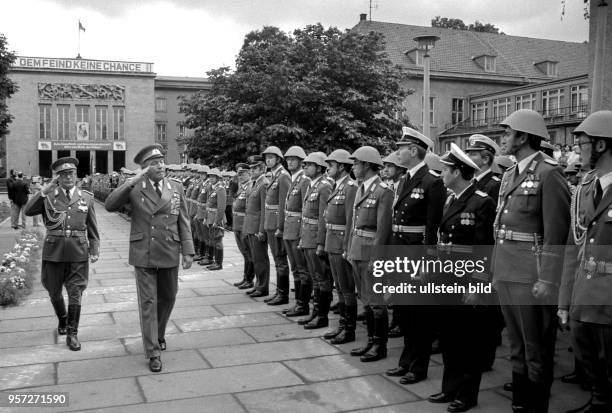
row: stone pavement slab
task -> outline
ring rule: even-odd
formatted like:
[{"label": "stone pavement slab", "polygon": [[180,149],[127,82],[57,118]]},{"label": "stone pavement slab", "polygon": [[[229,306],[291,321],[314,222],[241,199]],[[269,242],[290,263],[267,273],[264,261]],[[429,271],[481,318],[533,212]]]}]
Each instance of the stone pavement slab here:
[{"label": "stone pavement slab", "polygon": [[56,379],[56,369],[54,364],[50,363],[46,363],[44,364],[34,364],[21,366],[0,368],[0,390],[3,390],[15,388],[28,387],[54,384]]},{"label": "stone pavement slab", "polygon": [[204,319],[188,319],[176,321],[177,326],[184,332],[193,331],[241,327],[276,324],[284,324],[289,322],[286,318],[274,313],[261,313],[257,314],[252,314],[229,316],[223,316]]},{"label": "stone pavement slab", "polygon": [[[211,347],[229,346],[254,343],[253,338],[240,329],[223,329],[219,330],[213,330],[174,334],[166,334],[167,350],[196,349]],[[130,354],[143,354],[143,347],[141,337],[136,338],[126,338],[124,341],[125,347]]]},{"label": "stone pavement slab", "polygon": [[[181,412],[216,413],[244,413],[245,411],[233,396],[229,395],[220,395],[216,396],[200,397],[169,401],[130,405],[122,405],[120,411],[123,413],[158,413]],[[88,412],[105,413],[116,413],[118,408],[107,408],[109,409],[88,410]]]},{"label": "stone pavement slab", "polygon": [[[20,331],[28,331],[46,329],[53,331],[57,328],[58,322],[56,316],[49,316],[47,317],[43,317],[19,319],[5,319],[0,321],[0,333]],[[115,323],[109,313],[101,313],[99,314],[93,314],[81,317],[80,326],[97,325],[106,325]],[[2,342],[2,336],[0,336],[0,342]]]}]

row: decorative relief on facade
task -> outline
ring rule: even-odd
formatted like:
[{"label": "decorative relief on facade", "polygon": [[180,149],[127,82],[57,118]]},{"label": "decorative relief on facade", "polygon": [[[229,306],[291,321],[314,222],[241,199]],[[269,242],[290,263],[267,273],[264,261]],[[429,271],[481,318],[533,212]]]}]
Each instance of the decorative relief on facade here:
[{"label": "decorative relief on facade", "polygon": [[46,100],[91,100],[114,101],[125,102],[125,86],[115,85],[93,84],[48,83],[38,83],[38,89],[39,99]]}]

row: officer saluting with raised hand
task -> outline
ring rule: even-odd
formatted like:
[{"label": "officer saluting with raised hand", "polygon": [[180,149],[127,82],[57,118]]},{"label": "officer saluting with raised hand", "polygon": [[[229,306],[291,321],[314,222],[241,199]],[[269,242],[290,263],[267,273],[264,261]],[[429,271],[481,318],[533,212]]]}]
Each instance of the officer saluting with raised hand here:
[{"label": "officer saluting with raised hand", "polygon": [[591,404],[585,412],[592,413],[600,413],[612,411],[612,309],[612,111],[598,111],[588,116],[573,132],[577,137],[581,152],[581,158],[593,168],[578,185],[572,199],[571,224],[565,258],[563,275],[559,298],[559,307],[558,314],[563,324],[570,322],[573,339],[573,347],[579,361],[592,385],[592,395]]},{"label": "officer saluting with raised hand", "polygon": [[[47,231],[42,253],[41,281],[48,293],[59,321],[58,328],[58,335],[67,334],[66,343],[71,350],[76,351],[81,350],[81,345],[77,337],[81,308],[82,295],[88,284],[88,259],[93,263],[97,261],[99,254],[99,239],[93,193],[76,188],[78,159],[65,157],[55,161],[51,167],[56,177],[31,198],[25,207],[25,215],[32,216],[42,214]],[[67,314],[62,292],[63,285],[66,289],[69,301]]]},{"label": "officer saluting with raised hand", "polygon": [[118,188],[106,199],[105,206],[110,213],[116,211],[128,203],[132,209],[130,239],[129,264],[135,267],[136,281],[143,345],[151,372],[158,372],[162,370],[161,351],[166,349],[165,334],[166,326],[175,302],[178,286],[178,267],[181,253],[183,269],[189,269],[193,263],[194,248],[188,212],[182,184],[178,181],[165,178],[165,167],[161,145],[151,145],[139,150],[133,161],[144,168]]},{"label": "officer saluting with raised hand", "polygon": [[496,244],[493,256],[493,278],[506,324],[511,347],[513,408],[517,412],[547,412],[552,381],[557,322],[555,314],[558,289],[563,263],[561,250],[566,241],[569,227],[569,191],[562,172],[556,161],[539,152],[540,142],[549,139],[544,119],[535,111],[523,109],[510,114],[500,125],[505,128],[503,136],[506,154],[515,156],[519,164],[508,169],[502,179],[495,223]]}]

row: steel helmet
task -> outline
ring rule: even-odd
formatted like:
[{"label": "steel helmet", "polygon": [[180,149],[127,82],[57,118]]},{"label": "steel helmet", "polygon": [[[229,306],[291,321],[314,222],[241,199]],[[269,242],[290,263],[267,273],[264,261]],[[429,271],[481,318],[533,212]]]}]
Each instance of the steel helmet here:
[{"label": "steel helmet", "polygon": [[348,164],[352,165],[354,160],[350,159],[350,154],[347,150],[343,149],[335,149],[326,159],[326,161],[334,161],[343,164]]},{"label": "steel helmet", "polygon": [[222,177],[220,170],[217,168],[212,168],[208,171],[208,175],[211,176],[216,176],[220,178]]},{"label": "steel helmet", "polygon": [[399,156],[399,151],[395,151],[390,154],[384,158],[382,160],[383,164],[388,163],[401,168],[406,168],[403,164],[402,166]]},{"label": "steel helmet", "polygon": [[572,133],[578,135],[576,134],[584,133],[592,137],[608,138],[612,138],[612,111],[606,110],[601,110],[591,114],[580,124],[576,128]]},{"label": "steel helmet", "polygon": [[514,130],[521,132],[525,132],[535,136],[537,136],[547,141],[550,139],[548,133],[543,117],[538,112],[528,109],[521,109],[514,112],[504,119],[500,124],[500,126],[507,126]]},{"label": "steel helmet", "polygon": [[312,163],[321,166],[325,168],[327,167],[326,161],[325,161],[327,156],[324,153],[320,152],[313,152],[308,155],[303,161],[303,163]]},{"label": "steel helmet", "polygon": [[428,167],[432,170],[437,172],[441,172],[442,170],[442,163],[440,160],[440,156],[434,153],[435,152],[428,151],[425,156],[424,160]]},{"label": "steel helmet", "polygon": [[199,165],[199,171],[200,173],[204,173],[208,174],[210,170],[209,166],[205,165]]},{"label": "steel helmet", "polygon": [[280,149],[276,146],[269,146],[262,152],[262,156],[268,154],[272,154],[277,156],[282,159],[284,159],[283,155]]},{"label": "steel helmet", "polygon": [[382,167],[383,163],[380,154],[376,148],[369,146],[363,146],[354,151],[350,158],[354,160],[371,163]]},{"label": "steel helmet", "polygon": [[296,157],[302,160],[306,159],[306,154],[304,150],[299,146],[291,146],[286,152],[284,156],[287,157]]}]

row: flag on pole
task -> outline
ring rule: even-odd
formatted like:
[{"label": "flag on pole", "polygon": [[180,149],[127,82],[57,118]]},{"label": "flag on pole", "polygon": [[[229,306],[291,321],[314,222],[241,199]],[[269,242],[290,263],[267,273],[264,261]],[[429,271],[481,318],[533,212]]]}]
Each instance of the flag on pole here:
[{"label": "flag on pole", "polygon": [[79,19],[79,30],[82,30],[84,32],[86,31],[84,27],[81,23]]}]

